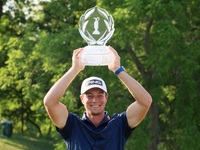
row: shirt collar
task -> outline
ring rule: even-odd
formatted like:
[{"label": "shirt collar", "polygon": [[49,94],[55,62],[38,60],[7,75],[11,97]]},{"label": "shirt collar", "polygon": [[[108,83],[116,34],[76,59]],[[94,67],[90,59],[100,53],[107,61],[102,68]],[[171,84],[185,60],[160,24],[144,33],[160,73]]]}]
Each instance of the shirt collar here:
[{"label": "shirt collar", "polygon": [[[105,113],[104,119],[102,120],[100,124],[102,124],[108,122],[110,119],[111,118],[107,111],[103,112]],[[88,117],[87,118],[86,112],[84,112],[82,118],[83,121],[86,121],[91,122]]]}]

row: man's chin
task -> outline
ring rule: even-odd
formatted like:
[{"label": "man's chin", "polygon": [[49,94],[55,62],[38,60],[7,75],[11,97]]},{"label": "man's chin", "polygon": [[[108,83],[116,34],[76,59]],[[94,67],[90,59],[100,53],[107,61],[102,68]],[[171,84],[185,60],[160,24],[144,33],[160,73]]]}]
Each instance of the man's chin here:
[{"label": "man's chin", "polygon": [[100,115],[101,114],[103,113],[101,112],[91,112],[91,115],[96,116]]}]

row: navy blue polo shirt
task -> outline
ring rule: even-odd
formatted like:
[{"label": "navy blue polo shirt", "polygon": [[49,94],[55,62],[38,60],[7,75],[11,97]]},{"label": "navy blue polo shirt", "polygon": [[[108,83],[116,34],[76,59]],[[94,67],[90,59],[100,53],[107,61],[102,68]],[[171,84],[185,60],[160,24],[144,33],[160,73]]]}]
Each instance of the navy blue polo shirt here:
[{"label": "navy blue polo shirt", "polygon": [[124,112],[120,114],[114,114],[112,118],[110,118],[109,114],[105,111],[105,116],[101,123],[96,127],[94,125],[88,118],[84,112],[82,119],[77,114],[73,114],[69,112],[69,115],[65,126],[61,131],[60,129],[56,127],[57,130],[61,135],[65,141],[68,148],[68,150],[123,150],[126,142],[128,138],[131,134],[135,128],[131,129],[128,124],[126,116],[126,112]]}]

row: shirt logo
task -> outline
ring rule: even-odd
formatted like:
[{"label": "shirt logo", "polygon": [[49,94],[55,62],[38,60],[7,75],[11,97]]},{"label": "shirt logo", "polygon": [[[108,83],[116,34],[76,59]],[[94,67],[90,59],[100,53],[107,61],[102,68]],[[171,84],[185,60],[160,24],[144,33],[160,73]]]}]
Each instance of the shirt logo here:
[{"label": "shirt logo", "polygon": [[98,85],[102,86],[102,81],[101,80],[93,79],[94,80],[89,80],[87,84],[87,86],[94,85]]}]

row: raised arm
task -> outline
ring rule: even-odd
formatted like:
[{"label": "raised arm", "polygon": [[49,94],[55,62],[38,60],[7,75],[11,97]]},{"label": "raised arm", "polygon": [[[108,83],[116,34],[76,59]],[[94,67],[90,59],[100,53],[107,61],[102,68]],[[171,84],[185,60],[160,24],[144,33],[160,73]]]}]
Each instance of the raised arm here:
[{"label": "raised arm", "polygon": [[[131,94],[135,99],[136,101],[131,104],[127,109],[126,114],[128,123],[131,128],[133,128],[137,126],[144,118],[148,111],[152,102],[152,99],[149,93],[144,89],[140,83],[139,83],[127,73],[124,70],[117,75],[118,77],[124,84],[128,89]],[[110,70],[114,72],[118,69],[120,68],[120,58],[116,51],[111,47],[110,48],[110,49],[113,53],[114,58],[113,63],[112,63],[108,66]]]},{"label": "raised arm", "polygon": [[47,112],[49,116],[53,122],[57,127],[61,129],[65,126],[68,116],[68,111],[64,104],[63,104],[59,102],[65,92],[67,88],[80,71],[84,69],[85,66],[79,61],[79,55],[83,48],[79,48],[81,49],[78,49],[73,52],[72,63],[72,67],[55,83],[51,88],[46,95],[44,99],[44,104]]}]

